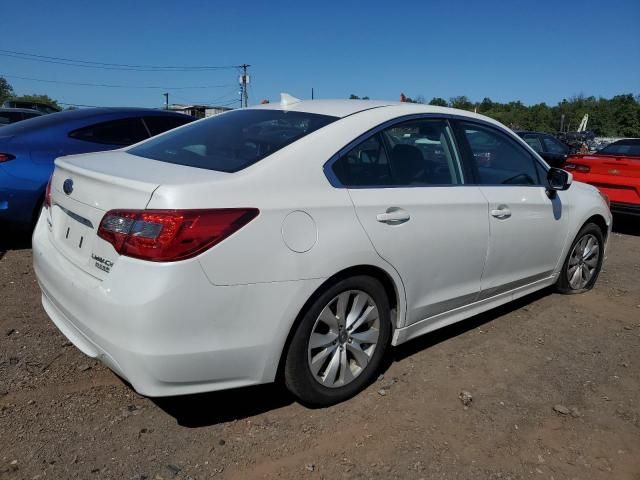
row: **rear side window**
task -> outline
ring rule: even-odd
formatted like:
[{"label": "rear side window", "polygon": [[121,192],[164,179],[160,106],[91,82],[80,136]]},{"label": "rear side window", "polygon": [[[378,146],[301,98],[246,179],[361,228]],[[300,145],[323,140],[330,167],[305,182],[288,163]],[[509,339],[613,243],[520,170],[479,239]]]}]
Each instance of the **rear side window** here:
[{"label": "rear side window", "polygon": [[154,116],[144,117],[144,121],[151,135],[154,136],[193,121],[192,117],[185,115],[181,116]]},{"label": "rear side window", "polygon": [[102,144],[127,146],[138,142],[148,138],[149,136],[142,122],[141,118],[129,118],[118,120],[104,122],[81,128],[70,133],[69,137],[79,140]]},{"label": "rear side window", "polygon": [[542,154],[543,150],[542,145],[537,135],[524,135],[523,138],[526,143],[535,151]]},{"label": "rear side window", "polygon": [[463,132],[472,154],[472,162],[478,178],[478,183],[484,185],[539,185],[538,173],[536,167],[536,162],[532,155],[507,135],[495,129],[472,123],[461,122]]},{"label": "rear side window", "polygon": [[248,109],[229,112],[201,121],[154,139],[127,151],[132,154],[165,162],[205,169],[226,172],[235,172],[250,166],[299,139],[335,121],[337,117],[300,112],[289,112],[278,110],[256,110]]},{"label": "rear side window", "polygon": [[610,144],[598,152],[599,153],[609,155],[640,156],[640,141],[628,140],[624,140]]},{"label": "rear side window", "polygon": [[20,112],[0,112],[0,125],[4,125],[12,123],[17,122],[23,119],[22,113]]},{"label": "rear side window", "polygon": [[453,145],[453,136],[447,121],[435,119],[419,119],[398,124],[381,131],[365,140],[336,161],[333,165],[333,171],[341,184],[347,187],[368,187],[391,186],[399,187],[441,185],[454,185],[463,183],[463,175],[457,153]]},{"label": "rear side window", "polygon": [[338,179],[344,186],[353,187],[378,186],[388,186],[392,185],[392,178],[390,166],[384,145],[380,134],[375,134],[364,141],[352,149],[333,164],[333,169],[334,173]]}]

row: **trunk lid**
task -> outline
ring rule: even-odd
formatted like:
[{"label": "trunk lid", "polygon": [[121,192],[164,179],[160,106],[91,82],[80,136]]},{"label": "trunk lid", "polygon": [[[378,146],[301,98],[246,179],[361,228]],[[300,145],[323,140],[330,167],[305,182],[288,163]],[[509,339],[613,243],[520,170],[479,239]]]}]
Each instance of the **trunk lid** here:
[{"label": "trunk lid", "polygon": [[112,209],[145,209],[156,189],[162,184],[179,184],[189,188],[189,184],[205,180],[207,175],[201,175],[194,169],[135,156],[122,151],[111,151],[58,158],[51,183],[51,207],[46,214],[52,243],[70,262],[96,278],[105,279],[116,265],[119,256],[110,244],[96,235],[104,214]]},{"label": "trunk lid", "polygon": [[569,162],[575,159],[576,163],[581,163],[589,166],[592,174],[604,175],[608,175],[616,177],[640,178],[640,158],[635,158],[626,156],[604,155],[585,155],[580,157],[570,158]]},{"label": "trunk lid", "polygon": [[576,172],[578,180],[583,180],[595,186],[608,196],[612,203],[621,203],[636,204],[640,202],[640,158],[627,156],[605,155],[584,155],[569,158],[568,163],[587,165],[591,170],[587,173]]}]

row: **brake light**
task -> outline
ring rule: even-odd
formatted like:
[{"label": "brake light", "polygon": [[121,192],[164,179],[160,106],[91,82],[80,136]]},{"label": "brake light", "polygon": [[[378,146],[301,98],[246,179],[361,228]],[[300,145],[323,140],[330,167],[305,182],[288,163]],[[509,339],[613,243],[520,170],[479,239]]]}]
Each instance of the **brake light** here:
[{"label": "brake light", "polygon": [[580,164],[570,163],[566,163],[563,167],[563,169],[570,171],[575,171],[583,173],[587,173],[591,170],[589,166]]},{"label": "brake light", "polygon": [[12,160],[16,158],[14,155],[6,153],[0,153],[0,163],[1,163]]},{"label": "brake light", "polygon": [[46,187],[44,200],[43,204],[45,208],[50,208],[51,206],[51,187],[52,179],[53,175],[51,175],[48,182]]},{"label": "brake light", "polygon": [[98,236],[111,243],[119,254],[140,259],[159,262],[170,262],[194,257],[212,247],[239,230],[259,214],[259,210],[254,208],[231,208],[227,209],[191,210],[113,210],[106,213],[101,222],[98,231]]}]

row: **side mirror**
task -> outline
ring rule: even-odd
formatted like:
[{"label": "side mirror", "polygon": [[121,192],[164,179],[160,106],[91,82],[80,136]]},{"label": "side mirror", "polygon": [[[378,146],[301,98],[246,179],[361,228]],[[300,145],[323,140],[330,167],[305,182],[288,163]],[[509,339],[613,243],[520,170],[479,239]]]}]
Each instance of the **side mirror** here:
[{"label": "side mirror", "polygon": [[547,175],[548,187],[550,190],[557,191],[562,191],[567,190],[570,186],[572,182],[573,178],[572,174],[564,170],[557,168],[550,168]]}]

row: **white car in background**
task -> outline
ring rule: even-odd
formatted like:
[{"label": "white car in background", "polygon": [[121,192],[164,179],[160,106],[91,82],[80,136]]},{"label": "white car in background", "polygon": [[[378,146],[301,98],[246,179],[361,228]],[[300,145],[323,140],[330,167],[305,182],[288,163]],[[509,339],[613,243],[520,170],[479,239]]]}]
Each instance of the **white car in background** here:
[{"label": "white car in background", "polygon": [[612,220],[606,200],[593,186],[573,182],[569,173],[549,167],[525,142],[496,121],[468,112],[417,104],[365,101],[300,101],[284,94],[282,103],[234,111],[190,124],[123,150],[58,158],[33,240],[34,264],[45,310],[61,331],[83,352],[104,362],[143,395],[162,397],[272,382],[281,375],[287,387],[305,404],[328,405],[352,397],[374,379],[387,348],[554,284],[560,292],[575,293],[592,289],[600,271]]}]

